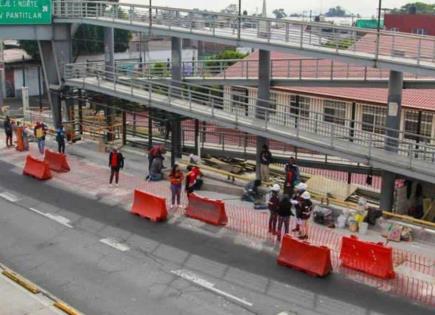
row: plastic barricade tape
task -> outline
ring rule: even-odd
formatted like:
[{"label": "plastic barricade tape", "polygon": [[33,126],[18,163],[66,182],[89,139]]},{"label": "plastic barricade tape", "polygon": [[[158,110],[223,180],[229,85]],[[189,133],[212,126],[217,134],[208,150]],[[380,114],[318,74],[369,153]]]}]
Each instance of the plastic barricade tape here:
[{"label": "plastic barricade tape", "polygon": [[287,266],[297,270],[305,272],[310,275],[321,277],[327,276],[332,270],[331,256],[329,248],[322,246],[315,246],[303,241],[296,240],[289,235],[285,235],[282,240],[281,249],[277,261],[281,265]]},{"label": "plastic barricade tape", "polygon": [[27,155],[24,168],[23,170],[23,174],[26,175],[31,176],[37,179],[44,180],[50,179],[52,177],[50,169],[48,164],[44,161],[39,160],[35,158],[30,155]]},{"label": "plastic barricade tape", "polygon": [[136,189],[134,192],[134,199],[130,213],[138,215],[142,217],[147,218],[154,222],[161,221],[165,221],[168,215],[165,198],[161,197]]},{"label": "plastic barricade tape", "polygon": [[342,244],[340,254],[340,258],[342,266],[359,271],[384,279],[391,279],[395,277],[393,262],[392,247],[386,247],[382,244],[373,243],[359,240],[356,236],[342,237]]},{"label": "plastic barricade tape", "polygon": [[66,156],[65,154],[59,153],[47,149],[46,148],[45,153],[44,161],[47,162],[51,170],[58,172],[68,172],[70,171],[70,167],[67,161]]},{"label": "plastic barricade tape", "polygon": [[218,200],[209,199],[204,197],[199,196],[193,193],[188,196],[189,202],[185,212],[186,216],[214,225],[218,225],[222,226],[227,224],[228,220],[225,209],[225,205],[222,201]]}]

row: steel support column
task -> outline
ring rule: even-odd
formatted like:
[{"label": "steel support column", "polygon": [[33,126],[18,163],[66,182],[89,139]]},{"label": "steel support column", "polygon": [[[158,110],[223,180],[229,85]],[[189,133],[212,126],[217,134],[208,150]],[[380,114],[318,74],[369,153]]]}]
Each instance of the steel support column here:
[{"label": "steel support column", "polygon": [[[390,71],[388,95],[388,110],[386,124],[386,131],[385,148],[387,151],[396,152],[398,151],[398,139],[400,135],[398,130],[400,130],[401,110],[402,97],[403,79],[403,73],[395,71]],[[394,204],[394,190],[396,174],[385,171],[382,174],[382,182],[380,204],[381,209],[391,211]]]},{"label": "steel support column", "polygon": [[[171,39],[171,77],[172,81],[171,86],[175,88],[169,93],[176,96],[181,93],[179,89],[181,87],[182,75],[182,39],[173,37]],[[181,142],[181,122],[179,117],[176,118],[171,121],[172,127],[172,137],[171,164],[174,164],[176,158],[181,158],[182,153]]]},{"label": "steel support column", "polygon": [[113,79],[113,76],[109,75],[107,75],[113,71],[114,71],[114,29],[112,28],[104,28],[104,53],[105,67],[106,75],[107,79]]},{"label": "steel support column", "polygon": [[[257,119],[267,120],[269,115],[267,109],[271,105],[267,102],[270,100],[270,86],[271,70],[270,51],[260,50],[259,53],[259,68],[258,79],[259,77],[258,86],[258,99],[257,106],[258,106],[255,114]],[[261,180],[261,174],[260,169],[261,165],[260,158],[260,153],[264,144],[267,144],[267,139],[263,137],[257,136],[256,141],[256,178]]]}]

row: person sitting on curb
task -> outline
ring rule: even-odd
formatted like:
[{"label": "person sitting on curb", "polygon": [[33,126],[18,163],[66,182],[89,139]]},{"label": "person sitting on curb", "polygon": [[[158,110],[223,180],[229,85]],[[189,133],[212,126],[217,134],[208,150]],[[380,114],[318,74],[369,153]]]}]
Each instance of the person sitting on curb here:
[{"label": "person sitting on curb", "polygon": [[244,192],[242,196],[241,200],[250,202],[255,203],[259,198],[260,200],[259,188],[261,185],[261,180],[257,179],[252,181],[248,182],[244,188]]},{"label": "person sitting on curb", "polygon": [[268,202],[268,206],[270,213],[269,221],[268,225],[269,227],[269,231],[272,235],[276,235],[276,229],[277,225],[278,213],[280,201],[280,195],[279,197],[280,188],[279,184],[274,184],[272,188],[271,189],[272,194],[271,195]]},{"label": "person sitting on curb", "polygon": [[196,191],[201,189],[203,182],[202,178],[202,174],[199,167],[195,165],[189,165],[187,168],[188,172],[186,176],[185,191],[186,189],[187,196],[195,191]]}]

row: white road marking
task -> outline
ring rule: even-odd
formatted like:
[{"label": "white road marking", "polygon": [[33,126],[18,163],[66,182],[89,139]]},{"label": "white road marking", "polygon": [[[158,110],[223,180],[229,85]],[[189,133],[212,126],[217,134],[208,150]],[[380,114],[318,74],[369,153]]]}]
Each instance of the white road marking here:
[{"label": "white road marking", "polygon": [[0,192],[0,197],[2,197],[2,198],[11,202],[15,202],[19,200],[18,197],[11,193],[7,192],[2,192],[1,194]]},{"label": "white road marking", "polygon": [[67,227],[72,229],[74,227],[70,224],[70,220],[64,217],[57,215],[56,215],[49,213],[45,213],[34,208],[29,208],[29,210],[56,222]]},{"label": "white road marking", "polygon": [[126,245],[115,240],[110,238],[104,238],[106,239],[101,239],[100,242],[105,244],[120,251],[122,251],[124,252],[129,250],[130,248]]},{"label": "white road marking", "polygon": [[201,278],[192,272],[187,270],[183,270],[181,269],[179,270],[172,270],[171,273],[176,275],[182,278],[206,289],[212,292],[213,292],[230,299],[244,305],[251,307],[253,306],[253,304],[243,299],[237,297],[214,287],[216,285],[206,280]]}]

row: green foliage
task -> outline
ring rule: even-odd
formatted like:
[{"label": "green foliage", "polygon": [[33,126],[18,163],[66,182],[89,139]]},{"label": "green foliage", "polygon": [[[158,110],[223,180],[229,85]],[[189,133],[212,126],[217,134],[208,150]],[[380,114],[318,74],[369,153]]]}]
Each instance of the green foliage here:
[{"label": "green foliage", "polygon": [[330,40],[326,43],[324,45],[325,47],[332,48],[347,49],[353,45],[354,44],[354,40],[349,38],[345,39],[338,40],[338,42],[334,40]]},{"label": "green foliage", "polygon": [[[237,60],[245,58],[248,54],[242,53],[234,49],[227,49],[217,54],[213,55],[208,58],[210,60],[206,62],[206,67],[215,69],[219,67],[220,63],[212,60]],[[225,68],[232,65],[236,63],[236,61],[230,61],[222,63],[224,68]]]},{"label": "green foliage", "polygon": [[170,70],[167,64],[162,62],[158,63],[155,63],[150,70],[150,74],[153,76],[162,77],[169,77],[170,75]]},{"label": "green foliage", "polygon": [[423,2],[414,2],[412,3],[408,3],[397,9],[392,10],[393,13],[408,13],[411,7],[415,5],[417,13],[422,14],[435,14],[435,4],[431,4]]},{"label": "green foliage", "polygon": [[19,42],[21,48],[25,50],[34,60],[40,60],[39,48],[38,47],[37,41],[25,40]]},{"label": "green foliage", "polygon": [[280,9],[275,9],[273,12],[273,13],[277,19],[281,19],[287,17],[287,15],[283,8],[278,8]]},{"label": "green foliage", "polygon": [[345,17],[346,15],[346,11],[342,8],[339,6],[334,7],[336,8],[330,8],[325,14],[325,16],[330,17]]}]

